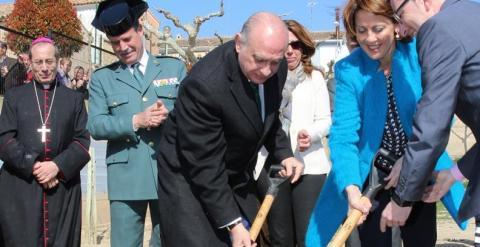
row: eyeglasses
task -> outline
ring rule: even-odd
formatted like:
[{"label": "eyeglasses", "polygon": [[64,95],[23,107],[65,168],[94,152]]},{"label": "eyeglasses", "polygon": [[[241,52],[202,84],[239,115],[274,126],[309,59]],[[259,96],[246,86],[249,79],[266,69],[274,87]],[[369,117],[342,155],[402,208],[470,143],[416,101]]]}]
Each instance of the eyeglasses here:
[{"label": "eyeglasses", "polygon": [[287,44],[290,46],[292,47],[290,48],[297,50],[303,47],[303,45],[301,41],[299,40],[295,40],[297,41],[291,41]]},{"label": "eyeglasses", "polygon": [[396,11],[394,12],[393,17],[395,20],[396,21],[399,23],[401,22],[400,12],[405,6],[407,4],[409,0],[404,0],[400,5]]}]

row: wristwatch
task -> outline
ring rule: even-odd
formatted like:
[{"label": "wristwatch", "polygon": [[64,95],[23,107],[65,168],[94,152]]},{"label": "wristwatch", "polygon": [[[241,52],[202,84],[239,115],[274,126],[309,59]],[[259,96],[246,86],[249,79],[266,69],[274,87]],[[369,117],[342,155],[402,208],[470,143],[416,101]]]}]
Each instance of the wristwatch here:
[{"label": "wristwatch", "polygon": [[398,193],[393,192],[391,197],[392,199],[398,206],[403,207],[409,207],[413,205],[413,202],[409,201],[403,200],[396,194]]},{"label": "wristwatch", "polygon": [[242,220],[241,218],[235,221],[229,225],[226,226],[226,229],[230,232],[233,228],[239,224],[242,224]]}]

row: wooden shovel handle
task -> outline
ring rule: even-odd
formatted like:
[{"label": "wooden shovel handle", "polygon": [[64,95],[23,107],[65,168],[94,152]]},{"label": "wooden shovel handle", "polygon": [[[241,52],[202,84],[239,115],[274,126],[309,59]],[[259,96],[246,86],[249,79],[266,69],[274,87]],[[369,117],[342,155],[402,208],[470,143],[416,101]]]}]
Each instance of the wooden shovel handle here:
[{"label": "wooden shovel handle", "polygon": [[[347,239],[350,235],[351,233],[357,225],[358,222],[362,216],[362,212],[361,211],[356,209],[352,209],[346,220],[344,222],[337,230],[335,234],[327,246],[328,247],[343,247]],[[360,201],[362,204],[369,201],[369,199],[365,197],[360,197]]]},{"label": "wooden shovel handle", "polygon": [[267,194],[264,199],[260,208],[250,229],[250,236],[252,241],[255,241],[259,234],[268,214],[274,200],[274,196],[269,194]]}]

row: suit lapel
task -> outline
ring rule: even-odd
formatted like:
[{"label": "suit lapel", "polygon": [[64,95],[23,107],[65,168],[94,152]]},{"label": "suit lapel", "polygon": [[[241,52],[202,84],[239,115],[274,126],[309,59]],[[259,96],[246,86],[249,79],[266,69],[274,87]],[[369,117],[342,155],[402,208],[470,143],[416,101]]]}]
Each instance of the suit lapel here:
[{"label": "suit lapel", "polygon": [[147,64],[146,73],[144,77],[145,83],[142,89],[142,96],[146,92],[151,85],[153,81],[162,70],[160,65],[160,60],[153,56],[149,55],[148,63]]},{"label": "suit lapel", "polygon": [[261,136],[263,128],[263,122],[255,100],[254,92],[251,88],[247,79],[243,74],[238,63],[238,58],[236,54],[234,46],[229,46],[228,56],[230,57],[225,60],[226,61],[227,75],[231,83],[230,88],[232,95],[242,112],[248,120],[259,136]]},{"label": "suit lapel", "polygon": [[133,76],[132,74],[129,70],[126,65],[122,64],[115,69],[115,76],[117,80],[122,82],[133,88],[139,92],[141,92],[140,86],[138,84],[136,80]]},{"label": "suit lapel", "polygon": [[254,94],[250,87],[247,80],[238,79],[232,81],[230,89],[235,100],[241,110],[246,117],[254,128],[259,136],[261,135],[263,127],[263,123],[256,103]]},{"label": "suit lapel", "polygon": [[275,75],[275,76],[271,78],[264,83],[264,93],[265,111],[264,128],[263,135],[266,135],[271,126],[274,122],[276,114],[277,109],[276,108],[277,104],[279,101],[277,91],[278,93],[278,85],[277,81],[278,81],[277,75]]}]

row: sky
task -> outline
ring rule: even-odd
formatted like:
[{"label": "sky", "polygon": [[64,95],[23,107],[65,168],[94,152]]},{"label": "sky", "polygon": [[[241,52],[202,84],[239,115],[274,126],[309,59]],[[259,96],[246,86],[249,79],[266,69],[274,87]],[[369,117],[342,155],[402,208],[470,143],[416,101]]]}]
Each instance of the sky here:
[{"label": "sky", "polygon": [[[270,11],[289,19],[295,19],[312,31],[333,31],[334,27],[335,7],[343,5],[346,0],[224,0],[224,16],[212,18],[204,23],[200,28],[199,37],[213,37],[215,32],[222,36],[231,36],[240,30],[243,23],[249,16],[258,11]],[[157,10],[159,7],[165,9],[178,16],[182,23],[192,23],[195,16],[205,16],[211,13],[219,11],[220,7],[220,0],[147,0],[151,11],[158,17],[161,23],[160,29],[162,30],[164,25],[171,26],[173,35],[181,34],[184,38],[187,34],[181,30],[175,28],[172,22],[164,18]],[[9,0],[0,0],[0,3],[10,3],[15,1]]]},{"label": "sky", "polygon": [[[342,8],[346,0],[224,0],[224,16],[212,18],[204,23],[200,28],[199,37],[213,37],[216,32],[222,36],[232,36],[241,29],[243,22],[252,14],[259,11],[268,11],[276,13],[286,19],[294,19],[300,22],[311,31],[333,31],[335,26],[334,22],[335,14],[335,7]],[[162,15],[158,13],[157,9],[162,8],[167,10],[178,17],[182,23],[192,23],[195,16],[205,16],[211,13],[219,11],[220,0],[147,0],[151,10],[159,19],[161,23],[160,32],[166,24],[171,27],[173,36],[179,34],[185,37],[186,33],[179,29],[175,28],[172,22],[166,19]],[[0,3],[14,2],[11,0],[0,0]],[[479,2],[480,0],[473,0]]]},{"label": "sky", "polygon": [[[240,30],[243,23],[249,16],[258,11],[268,11],[276,13],[286,19],[295,19],[312,31],[333,31],[335,26],[334,22],[335,14],[335,7],[340,7],[344,4],[345,0],[224,0],[224,16],[212,18],[204,23],[200,28],[199,37],[212,37],[216,31],[220,36],[231,36]],[[219,11],[220,7],[220,0],[149,0],[148,2],[151,10],[158,16],[161,22],[160,30],[165,25],[171,26],[173,34],[186,34],[180,30],[175,30],[172,22],[166,19],[158,13],[157,9],[162,8],[167,10],[178,16],[182,23],[192,23],[195,16],[205,16],[211,13]]]}]

